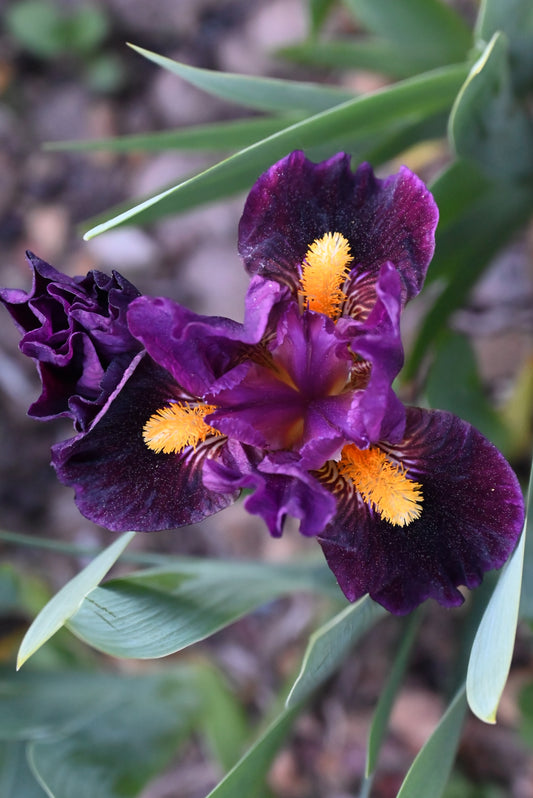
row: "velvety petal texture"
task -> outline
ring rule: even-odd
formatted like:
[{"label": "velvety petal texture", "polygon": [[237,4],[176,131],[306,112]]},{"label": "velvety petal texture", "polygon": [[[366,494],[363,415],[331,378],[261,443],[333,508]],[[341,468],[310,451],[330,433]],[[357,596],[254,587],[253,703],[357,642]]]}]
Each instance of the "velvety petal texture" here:
[{"label": "velvety petal texture", "polygon": [[340,153],[318,164],[309,161],[301,151],[295,151],[275,164],[259,178],[248,196],[239,228],[239,250],[249,273],[281,281],[297,290],[301,266],[310,244],[328,232],[339,232],[349,241],[356,276],[364,272],[372,281],[383,264],[388,261],[395,265],[401,277],[403,302],[407,301],[420,291],[434,248],[434,235],[439,213],[432,196],[420,179],[403,166],[397,174],[381,180],[375,177],[370,165],[362,163],[353,174],[350,168],[350,155]]},{"label": "velvety petal texture", "polygon": [[219,438],[206,441],[195,449],[189,447],[179,454],[159,454],[146,447],[142,434],[143,427],[152,413],[169,402],[183,399],[183,394],[169,374],[141,352],[135,359],[89,431],[52,448],[52,463],[61,482],[74,488],[78,507],[82,513],[95,522],[110,529],[121,531],[132,529],[142,531],[169,529],[197,522],[227,506],[239,493],[235,490],[214,492],[205,487],[202,477],[204,459],[218,456]]},{"label": "velvety petal texture", "polygon": [[46,420],[60,416],[70,416],[79,430],[86,429],[122,376],[125,368],[142,346],[129,332],[126,321],[126,311],[131,301],[140,295],[137,289],[116,271],[110,277],[98,271],[92,271],[85,277],[70,278],[31,253],[26,253],[33,272],[33,287],[29,293],[15,289],[0,290],[0,299],[9,311],[22,335],[20,346],[22,352],[36,361],[42,381],[42,394],[29,410],[30,415]]},{"label": "velvety petal texture", "polygon": [[382,448],[406,467],[410,476],[422,485],[423,500],[421,516],[406,526],[393,525],[385,521],[348,486],[341,491],[337,515],[318,538],[329,564],[346,596],[353,602],[366,593],[395,614],[405,614],[430,597],[447,606],[457,606],[464,600],[458,586],[473,588],[480,584],[484,572],[501,567],[514,549],[523,526],[524,510],[522,495],[516,476],[499,451],[472,426],[447,412],[408,408],[404,441],[393,447],[384,444]]}]

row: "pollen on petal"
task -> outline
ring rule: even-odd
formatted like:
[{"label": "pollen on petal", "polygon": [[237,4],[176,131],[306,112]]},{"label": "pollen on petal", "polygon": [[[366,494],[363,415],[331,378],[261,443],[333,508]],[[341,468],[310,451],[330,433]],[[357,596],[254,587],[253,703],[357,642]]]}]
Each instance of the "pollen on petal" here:
[{"label": "pollen on petal", "polygon": [[301,286],[300,295],[310,309],[327,315],[335,320],[338,316],[346,295],[342,288],[349,272],[349,267],[352,261],[349,243],[342,234],[329,232],[312,243],[308,249],[302,265]]},{"label": "pollen on petal", "polygon": [[208,425],[204,420],[205,416],[214,411],[217,407],[210,405],[192,405],[176,402],[157,410],[149,419],[143,429],[143,439],[148,448],[157,453],[178,453],[188,446],[195,447],[209,435],[220,435],[219,431]]},{"label": "pollen on petal", "polygon": [[408,477],[404,467],[391,461],[381,449],[374,447],[362,450],[351,444],[344,447],[338,469],[342,476],[350,480],[365,502],[373,507],[383,519],[394,525],[405,526],[421,516],[423,498],[421,485]]}]

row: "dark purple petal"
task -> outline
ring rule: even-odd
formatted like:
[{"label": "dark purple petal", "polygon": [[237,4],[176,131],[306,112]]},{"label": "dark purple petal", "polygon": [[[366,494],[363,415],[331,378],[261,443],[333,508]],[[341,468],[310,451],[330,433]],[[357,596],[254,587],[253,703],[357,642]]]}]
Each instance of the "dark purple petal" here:
[{"label": "dark purple petal", "polygon": [[167,372],[154,363],[144,354],[140,354],[133,362],[89,431],[52,448],[52,461],[61,482],[74,488],[78,507],[87,518],[111,530],[131,530],[147,531],[173,528],[196,522],[224,508],[236,498],[237,490],[216,493],[203,486],[202,471],[206,459],[218,456],[225,443],[221,438],[208,439],[194,451],[189,447],[179,454],[156,453],[147,447],[142,436],[143,426],[152,414],[173,399],[182,398],[180,390]]},{"label": "dark purple petal", "polygon": [[281,536],[286,519],[289,515],[300,520],[300,530],[303,535],[313,536],[322,531],[335,512],[335,499],[308,471],[303,470],[295,453],[279,452],[265,458],[259,450],[230,441],[218,459],[207,461],[204,470],[204,483],[216,491],[230,491],[239,489],[250,489],[254,491],[244,502],[246,510],[263,518],[271,534],[276,537]]},{"label": "dark purple petal", "polygon": [[9,289],[0,290],[0,298],[10,313],[22,334],[20,348],[23,353],[36,361],[43,385],[42,395],[31,407],[29,413],[35,417],[46,420],[60,416],[70,416],[78,429],[86,429],[122,376],[124,369],[141,347],[130,333],[126,321],[126,311],[129,303],[140,294],[135,287],[115,271],[111,277],[93,270],[85,277],[70,278],[29,252],[28,259],[33,270],[33,286],[31,292]]},{"label": "dark purple petal", "polygon": [[340,153],[315,165],[298,150],[276,163],[256,181],[247,199],[239,229],[239,250],[249,273],[280,281],[297,291],[301,265],[310,244],[330,231],[340,233],[349,241],[356,275],[364,271],[368,276],[376,275],[383,263],[390,261],[396,266],[401,278],[404,303],[419,292],[434,250],[434,233],[438,217],[438,211],[431,194],[417,176],[403,166],[398,173],[383,180],[376,179],[369,164],[360,165],[354,174],[350,169],[350,155]]},{"label": "dark purple petal", "polygon": [[329,565],[348,599],[354,601],[366,593],[393,613],[406,614],[429,597],[446,606],[458,606],[464,599],[457,587],[462,584],[471,589],[479,585],[485,572],[502,566],[514,549],[523,525],[524,509],[520,486],[511,468],[497,449],[469,424],[448,413],[408,407],[405,439],[399,444],[385,449],[404,464],[410,477],[422,485],[423,500],[421,517],[403,527],[383,521],[360,497],[346,488],[340,493],[337,515],[319,538]]}]

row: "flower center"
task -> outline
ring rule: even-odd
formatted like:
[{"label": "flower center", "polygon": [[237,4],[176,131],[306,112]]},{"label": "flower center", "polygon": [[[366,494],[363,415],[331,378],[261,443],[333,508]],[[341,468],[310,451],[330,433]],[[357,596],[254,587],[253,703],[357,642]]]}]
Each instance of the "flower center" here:
[{"label": "flower center", "polygon": [[352,443],[343,448],[338,468],[341,475],[350,480],[365,502],[373,507],[383,519],[394,525],[405,526],[421,516],[423,499],[421,485],[408,478],[405,467],[391,462],[382,450],[376,447],[360,450]]},{"label": "flower center", "polygon": [[342,287],[349,272],[349,266],[352,261],[349,244],[346,238],[338,232],[333,233],[329,232],[312,243],[308,249],[302,265],[301,286],[299,294],[303,299],[304,304],[311,310],[325,314],[334,320],[338,318],[343,302],[347,299]]},{"label": "flower center", "polygon": [[194,406],[176,402],[157,410],[149,419],[143,429],[143,439],[148,448],[157,453],[178,453],[188,446],[195,448],[201,442],[205,440],[208,435],[221,435],[218,431],[207,424],[203,418],[217,408],[211,405],[198,405]]}]

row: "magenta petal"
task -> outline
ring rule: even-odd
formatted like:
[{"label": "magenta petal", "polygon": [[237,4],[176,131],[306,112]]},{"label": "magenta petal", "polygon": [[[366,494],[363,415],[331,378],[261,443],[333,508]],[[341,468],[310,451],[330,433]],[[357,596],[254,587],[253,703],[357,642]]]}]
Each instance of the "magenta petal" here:
[{"label": "magenta petal", "polygon": [[485,572],[502,566],[513,550],[520,535],[524,518],[523,498],[516,476],[500,452],[473,427],[449,413],[408,408],[405,436],[401,443],[388,449],[407,467],[410,477],[422,484],[423,500],[421,517],[404,528],[385,522],[356,495],[349,498],[346,490],[341,494],[337,516],[319,538],[328,562],[346,596],[352,601],[367,593],[393,613],[405,615],[429,597],[446,606],[462,604],[463,597],[457,586],[473,588],[479,585]]},{"label": "magenta petal", "polygon": [[248,197],[239,228],[239,249],[248,272],[285,283],[297,291],[300,266],[311,243],[328,232],[339,232],[349,241],[356,270],[376,274],[383,263],[389,260],[396,266],[401,277],[403,300],[407,301],[420,291],[434,248],[434,234],[438,216],[437,208],[430,193],[418,177],[403,166],[398,173],[383,180],[376,179],[369,164],[360,165],[354,174],[350,169],[350,155],[340,153],[318,164],[310,162],[302,152],[296,151],[276,163],[257,180]]},{"label": "magenta petal", "polygon": [[236,498],[238,491],[232,489],[223,493],[216,493],[204,486],[202,472],[206,457],[217,457],[221,445],[220,438],[213,445],[203,444],[194,452],[189,448],[178,454],[157,454],[147,448],[142,437],[142,429],[149,416],[173,399],[180,398],[180,392],[168,373],[155,364],[145,355],[139,355],[128,370],[119,386],[89,431],[53,447],[53,463],[60,481],[74,488],[78,507],[87,518],[111,530],[132,530],[147,531],[173,528],[196,522],[224,508]]}]

